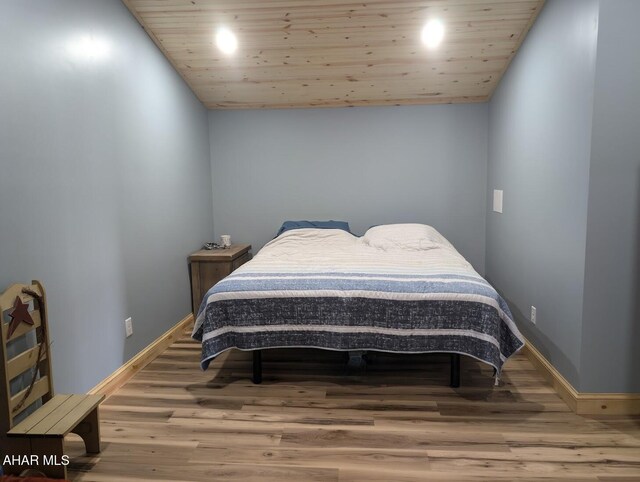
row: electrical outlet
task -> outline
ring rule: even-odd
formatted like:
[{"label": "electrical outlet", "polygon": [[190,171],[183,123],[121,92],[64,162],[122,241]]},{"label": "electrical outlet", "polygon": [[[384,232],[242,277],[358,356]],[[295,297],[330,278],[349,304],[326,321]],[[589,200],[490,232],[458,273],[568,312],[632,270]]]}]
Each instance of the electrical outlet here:
[{"label": "electrical outlet", "polygon": [[537,312],[536,307],[532,305],[531,308],[531,316],[530,318],[532,323],[535,324],[536,324],[537,320]]},{"label": "electrical outlet", "polygon": [[125,320],[125,326],[126,336],[127,338],[132,336],[133,333],[132,318],[130,317]]}]

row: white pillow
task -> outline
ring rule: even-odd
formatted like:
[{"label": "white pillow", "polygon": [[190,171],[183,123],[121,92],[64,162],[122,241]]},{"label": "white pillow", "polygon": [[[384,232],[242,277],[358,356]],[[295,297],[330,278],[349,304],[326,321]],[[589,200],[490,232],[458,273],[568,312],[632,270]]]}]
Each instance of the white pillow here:
[{"label": "white pillow", "polygon": [[366,232],[362,238],[363,243],[372,247],[385,250],[393,249],[416,250],[424,250],[440,248],[448,248],[453,249],[453,247],[436,229],[428,225],[420,224],[391,224],[372,227]]}]

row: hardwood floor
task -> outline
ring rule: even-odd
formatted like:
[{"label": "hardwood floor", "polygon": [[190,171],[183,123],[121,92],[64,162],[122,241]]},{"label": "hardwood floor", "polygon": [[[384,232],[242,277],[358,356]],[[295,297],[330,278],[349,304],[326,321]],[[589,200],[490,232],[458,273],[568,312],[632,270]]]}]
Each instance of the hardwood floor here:
[{"label": "hardwood floor", "polygon": [[200,346],[185,336],[108,399],[101,407],[103,451],[98,457],[83,456],[80,439],[68,439],[67,452],[73,457],[69,476],[76,481],[209,481],[216,480],[269,481],[383,481],[558,480],[610,482],[640,480],[640,417],[587,418],[574,415],[521,354],[508,362],[500,387],[493,387],[492,369],[463,356],[461,389],[448,388],[448,359],[438,355],[393,356],[376,353],[366,372],[345,374],[344,354],[324,351],[276,350],[264,353],[264,384],[255,386],[250,382],[251,354],[234,351],[219,357],[205,373],[198,368]]}]

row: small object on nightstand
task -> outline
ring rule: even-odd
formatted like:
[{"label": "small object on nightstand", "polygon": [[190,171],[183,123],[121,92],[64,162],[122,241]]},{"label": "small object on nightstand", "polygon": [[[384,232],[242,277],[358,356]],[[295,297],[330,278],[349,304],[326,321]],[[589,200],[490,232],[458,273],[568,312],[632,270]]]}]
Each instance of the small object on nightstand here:
[{"label": "small object on nightstand", "polygon": [[196,314],[207,291],[214,285],[243,264],[251,259],[250,249],[252,245],[244,244],[232,245],[227,249],[205,248],[196,252],[189,256],[189,266],[191,283],[192,309],[195,315]]}]

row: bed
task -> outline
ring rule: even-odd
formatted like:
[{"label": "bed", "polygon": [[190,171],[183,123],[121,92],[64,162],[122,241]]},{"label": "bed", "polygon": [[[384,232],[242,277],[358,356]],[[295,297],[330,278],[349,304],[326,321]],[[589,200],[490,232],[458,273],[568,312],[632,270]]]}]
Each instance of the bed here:
[{"label": "bed", "polygon": [[305,347],[345,351],[377,351],[397,353],[450,353],[452,362],[451,386],[459,386],[460,355],[469,356],[492,366],[498,379],[505,361],[524,345],[506,302],[496,291],[436,229],[426,225],[404,224],[372,227],[360,238],[343,229],[298,228],[286,230],[264,246],[255,257],[211,288],[205,296],[196,318],[193,338],[202,342],[201,368],[205,369],[216,356],[232,348],[254,351],[254,383],[261,382],[261,350],[270,348]]}]

